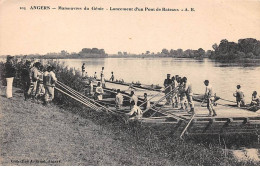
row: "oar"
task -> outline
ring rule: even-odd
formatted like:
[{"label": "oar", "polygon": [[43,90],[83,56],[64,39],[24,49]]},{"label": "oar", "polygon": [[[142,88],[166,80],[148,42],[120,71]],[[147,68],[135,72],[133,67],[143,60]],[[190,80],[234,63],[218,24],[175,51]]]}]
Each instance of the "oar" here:
[{"label": "oar", "polygon": [[181,139],[183,139],[183,136],[186,131],[190,125],[193,120],[195,116],[195,114],[193,114],[190,120],[182,132],[180,136]]},{"label": "oar", "polygon": [[[149,99],[145,102],[143,102],[140,106],[139,104],[140,107],[149,101],[150,101],[154,98],[161,94],[161,92],[158,92],[158,94],[154,95]],[[165,90],[169,88],[170,87],[172,86],[170,84],[169,86],[165,88]]]}]

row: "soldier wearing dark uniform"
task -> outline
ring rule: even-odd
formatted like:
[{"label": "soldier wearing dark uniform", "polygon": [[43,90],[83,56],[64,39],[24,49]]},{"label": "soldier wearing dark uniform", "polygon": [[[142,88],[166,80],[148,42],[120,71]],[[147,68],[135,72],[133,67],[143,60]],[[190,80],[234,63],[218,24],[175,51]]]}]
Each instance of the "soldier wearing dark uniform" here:
[{"label": "soldier wearing dark uniform", "polygon": [[28,91],[29,91],[30,86],[31,82],[30,77],[30,68],[31,62],[27,60],[25,64],[22,69],[21,74],[21,79],[23,86],[23,90],[25,99],[26,101],[29,97]]},{"label": "soldier wearing dark uniform", "polygon": [[166,96],[167,94],[166,98],[166,102],[167,100],[166,104],[171,105],[172,105],[172,99],[171,94],[169,94],[172,90],[172,85],[171,87],[172,83],[172,80],[170,78],[170,74],[167,74],[167,79],[164,80],[165,94]]}]

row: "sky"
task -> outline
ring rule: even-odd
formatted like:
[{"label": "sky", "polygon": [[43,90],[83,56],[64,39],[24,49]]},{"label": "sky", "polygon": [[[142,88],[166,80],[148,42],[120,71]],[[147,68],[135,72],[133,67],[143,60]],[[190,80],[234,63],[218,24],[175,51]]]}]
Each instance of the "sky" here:
[{"label": "sky", "polygon": [[[138,54],[147,51],[156,52],[160,51],[164,48],[169,49],[195,49],[202,48],[206,50],[211,49],[214,43],[219,44],[220,40],[225,39],[236,42],[242,38],[255,38],[260,40],[260,0],[0,0],[0,55],[33,54],[45,54],[49,52],[59,52],[63,50],[70,52],[79,52],[83,48],[103,48],[107,53],[112,54],[122,51]],[[34,5],[41,6],[48,6],[56,8],[59,6],[68,7],[103,7],[104,9],[124,7],[127,8],[143,7],[156,8],[194,8],[196,12],[148,12],[136,11],[128,12],[104,10],[102,11],[72,11],[50,10],[30,10],[29,8]],[[26,7],[26,10],[20,10],[20,7]]]}]

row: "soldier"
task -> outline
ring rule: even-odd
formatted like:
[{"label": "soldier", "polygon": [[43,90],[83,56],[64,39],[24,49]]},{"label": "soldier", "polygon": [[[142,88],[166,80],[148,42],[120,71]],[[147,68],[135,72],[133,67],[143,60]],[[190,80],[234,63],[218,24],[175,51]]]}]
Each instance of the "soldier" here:
[{"label": "soldier", "polygon": [[239,85],[237,85],[237,89],[233,95],[235,98],[236,96],[237,107],[240,107],[241,105],[244,106],[245,105],[244,94],[242,90],[241,91],[241,86]]},{"label": "soldier", "polygon": [[172,105],[172,101],[170,92],[172,91],[172,85],[171,87],[172,83],[172,80],[170,78],[170,74],[167,74],[167,79],[164,80],[165,94],[166,96],[167,94],[166,99],[166,104],[168,105]]},{"label": "soldier", "polygon": [[143,106],[144,110],[145,110],[150,107],[150,101],[148,101],[147,94],[148,93],[144,93],[144,100],[145,104]]},{"label": "soldier", "polygon": [[194,105],[192,95],[193,97],[193,92],[191,83],[188,81],[186,77],[183,77],[184,89],[190,108],[190,111],[188,113],[192,114],[196,113],[194,111]]},{"label": "soldier", "polygon": [[142,116],[142,111],[139,106],[135,105],[135,102],[133,101],[130,103],[131,107],[132,107],[130,112],[125,114],[129,116],[129,118],[132,118],[136,116],[137,118],[141,118]]},{"label": "soldier", "polygon": [[97,79],[97,73],[95,71],[94,75],[94,79]]},{"label": "soldier", "polygon": [[38,100],[40,96],[44,95],[45,93],[45,88],[43,82],[43,73],[44,75],[43,69],[43,65],[40,65],[40,67],[38,73],[38,78],[37,87],[36,94],[35,98]]},{"label": "soldier", "polygon": [[114,82],[112,81],[114,81],[114,76],[113,72],[111,72],[111,76],[110,81]]},{"label": "soldier", "polygon": [[98,100],[102,100],[103,98],[103,92],[104,94],[103,89],[100,82],[98,82],[96,89],[96,91],[94,95],[95,99]]},{"label": "soldier", "polygon": [[55,68],[52,66],[48,66],[47,69],[48,70],[44,72],[43,77],[43,83],[45,88],[44,103],[45,104],[47,105],[49,103],[53,100],[54,96],[54,90],[55,84],[57,80],[54,72],[53,72]]},{"label": "soldier", "polygon": [[83,63],[82,68],[82,76],[84,79],[85,75],[85,63]]},{"label": "soldier", "polygon": [[22,69],[21,72],[21,79],[23,87],[24,97],[25,97],[25,101],[29,98],[29,94],[28,93],[30,86],[31,83],[30,78],[30,72],[31,62],[27,60],[26,60],[25,64]]},{"label": "soldier", "polygon": [[214,111],[213,103],[215,99],[215,94],[213,90],[213,87],[209,84],[209,80],[205,80],[204,83],[206,87],[205,95],[204,96],[204,100],[207,100],[207,107],[209,111],[209,115],[207,116],[212,116],[212,112],[214,117],[215,116],[217,115],[215,109]]},{"label": "soldier", "polygon": [[132,102],[134,102],[137,107],[138,99],[139,98],[135,95],[134,91],[131,91],[131,92],[130,96],[131,94],[130,102],[130,109],[132,109],[131,101]]},{"label": "soldier", "polygon": [[121,109],[121,108],[123,104],[123,97],[121,93],[120,94],[120,89],[117,89],[117,92],[115,100],[116,105],[116,109],[118,110]]},{"label": "soldier", "polygon": [[32,68],[31,67],[30,74],[31,82],[31,86],[28,92],[28,95],[32,95],[31,96],[34,100],[36,93],[37,87],[37,83],[39,79],[38,77],[40,65],[42,64],[40,62],[36,62]]},{"label": "soldier", "polygon": [[5,64],[5,76],[7,84],[6,91],[6,97],[8,98],[12,98],[13,95],[12,94],[13,79],[14,79],[16,72],[14,65],[14,57],[13,57],[9,55],[7,56],[7,60]]}]

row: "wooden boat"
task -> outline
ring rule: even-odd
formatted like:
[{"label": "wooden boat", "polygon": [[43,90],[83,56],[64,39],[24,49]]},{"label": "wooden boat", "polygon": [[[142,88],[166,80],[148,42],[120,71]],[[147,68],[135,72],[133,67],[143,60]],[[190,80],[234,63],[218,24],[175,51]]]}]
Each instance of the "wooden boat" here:
[{"label": "wooden boat", "polygon": [[[208,116],[208,109],[202,105],[203,95],[194,95],[195,105],[195,115],[192,115],[187,112],[189,110],[181,110],[178,108],[174,108],[170,105],[167,105],[165,99],[165,93],[148,88],[144,89],[145,88],[135,87],[142,90],[133,89],[129,89],[129,87],[126,83],[108,82],[104,90],[106,94],[101,102],[96,102],[90,98],[84,99],[83,98],[82,94],[76,94],[70,93],[73,97],[78,99],[81,103],[89,107],[94,107],[94,111],[100,110],[104,110],[107,112],[112,112],[113,115],[120,117],[126,117],[124,114],[130,111],[129,106],[129,96],[131,90],[135,90],[135,91],[139,98],[138,105],[142,105],[144,101],[142,98],[143,93],[148,93],[151,103],[151,107],[142,111],[144,112],[143,117],[134,117],[127,120],[130,121],[139,122],[143,125],[149,125],[149,127],[154,127],[164,129],[183,138],[187,134],[191,135],[196,134],[196,135],[203,134],[230,134],[247,133],[260,135],[260,110],[253,112],[247,109],[234,107],[233,105],[228,104],[218,103],[215,109],[217,113],[217,116]],[[122,109],[118,110],[115,107],[115,95],[116,89],[120,89],[125,98],[124,104]],[[216,97],[216,101],[220,101],[220,97]],[[65,87],[61,85],[59,90]],[[76,95],[82,95],[80,97]]]}]

